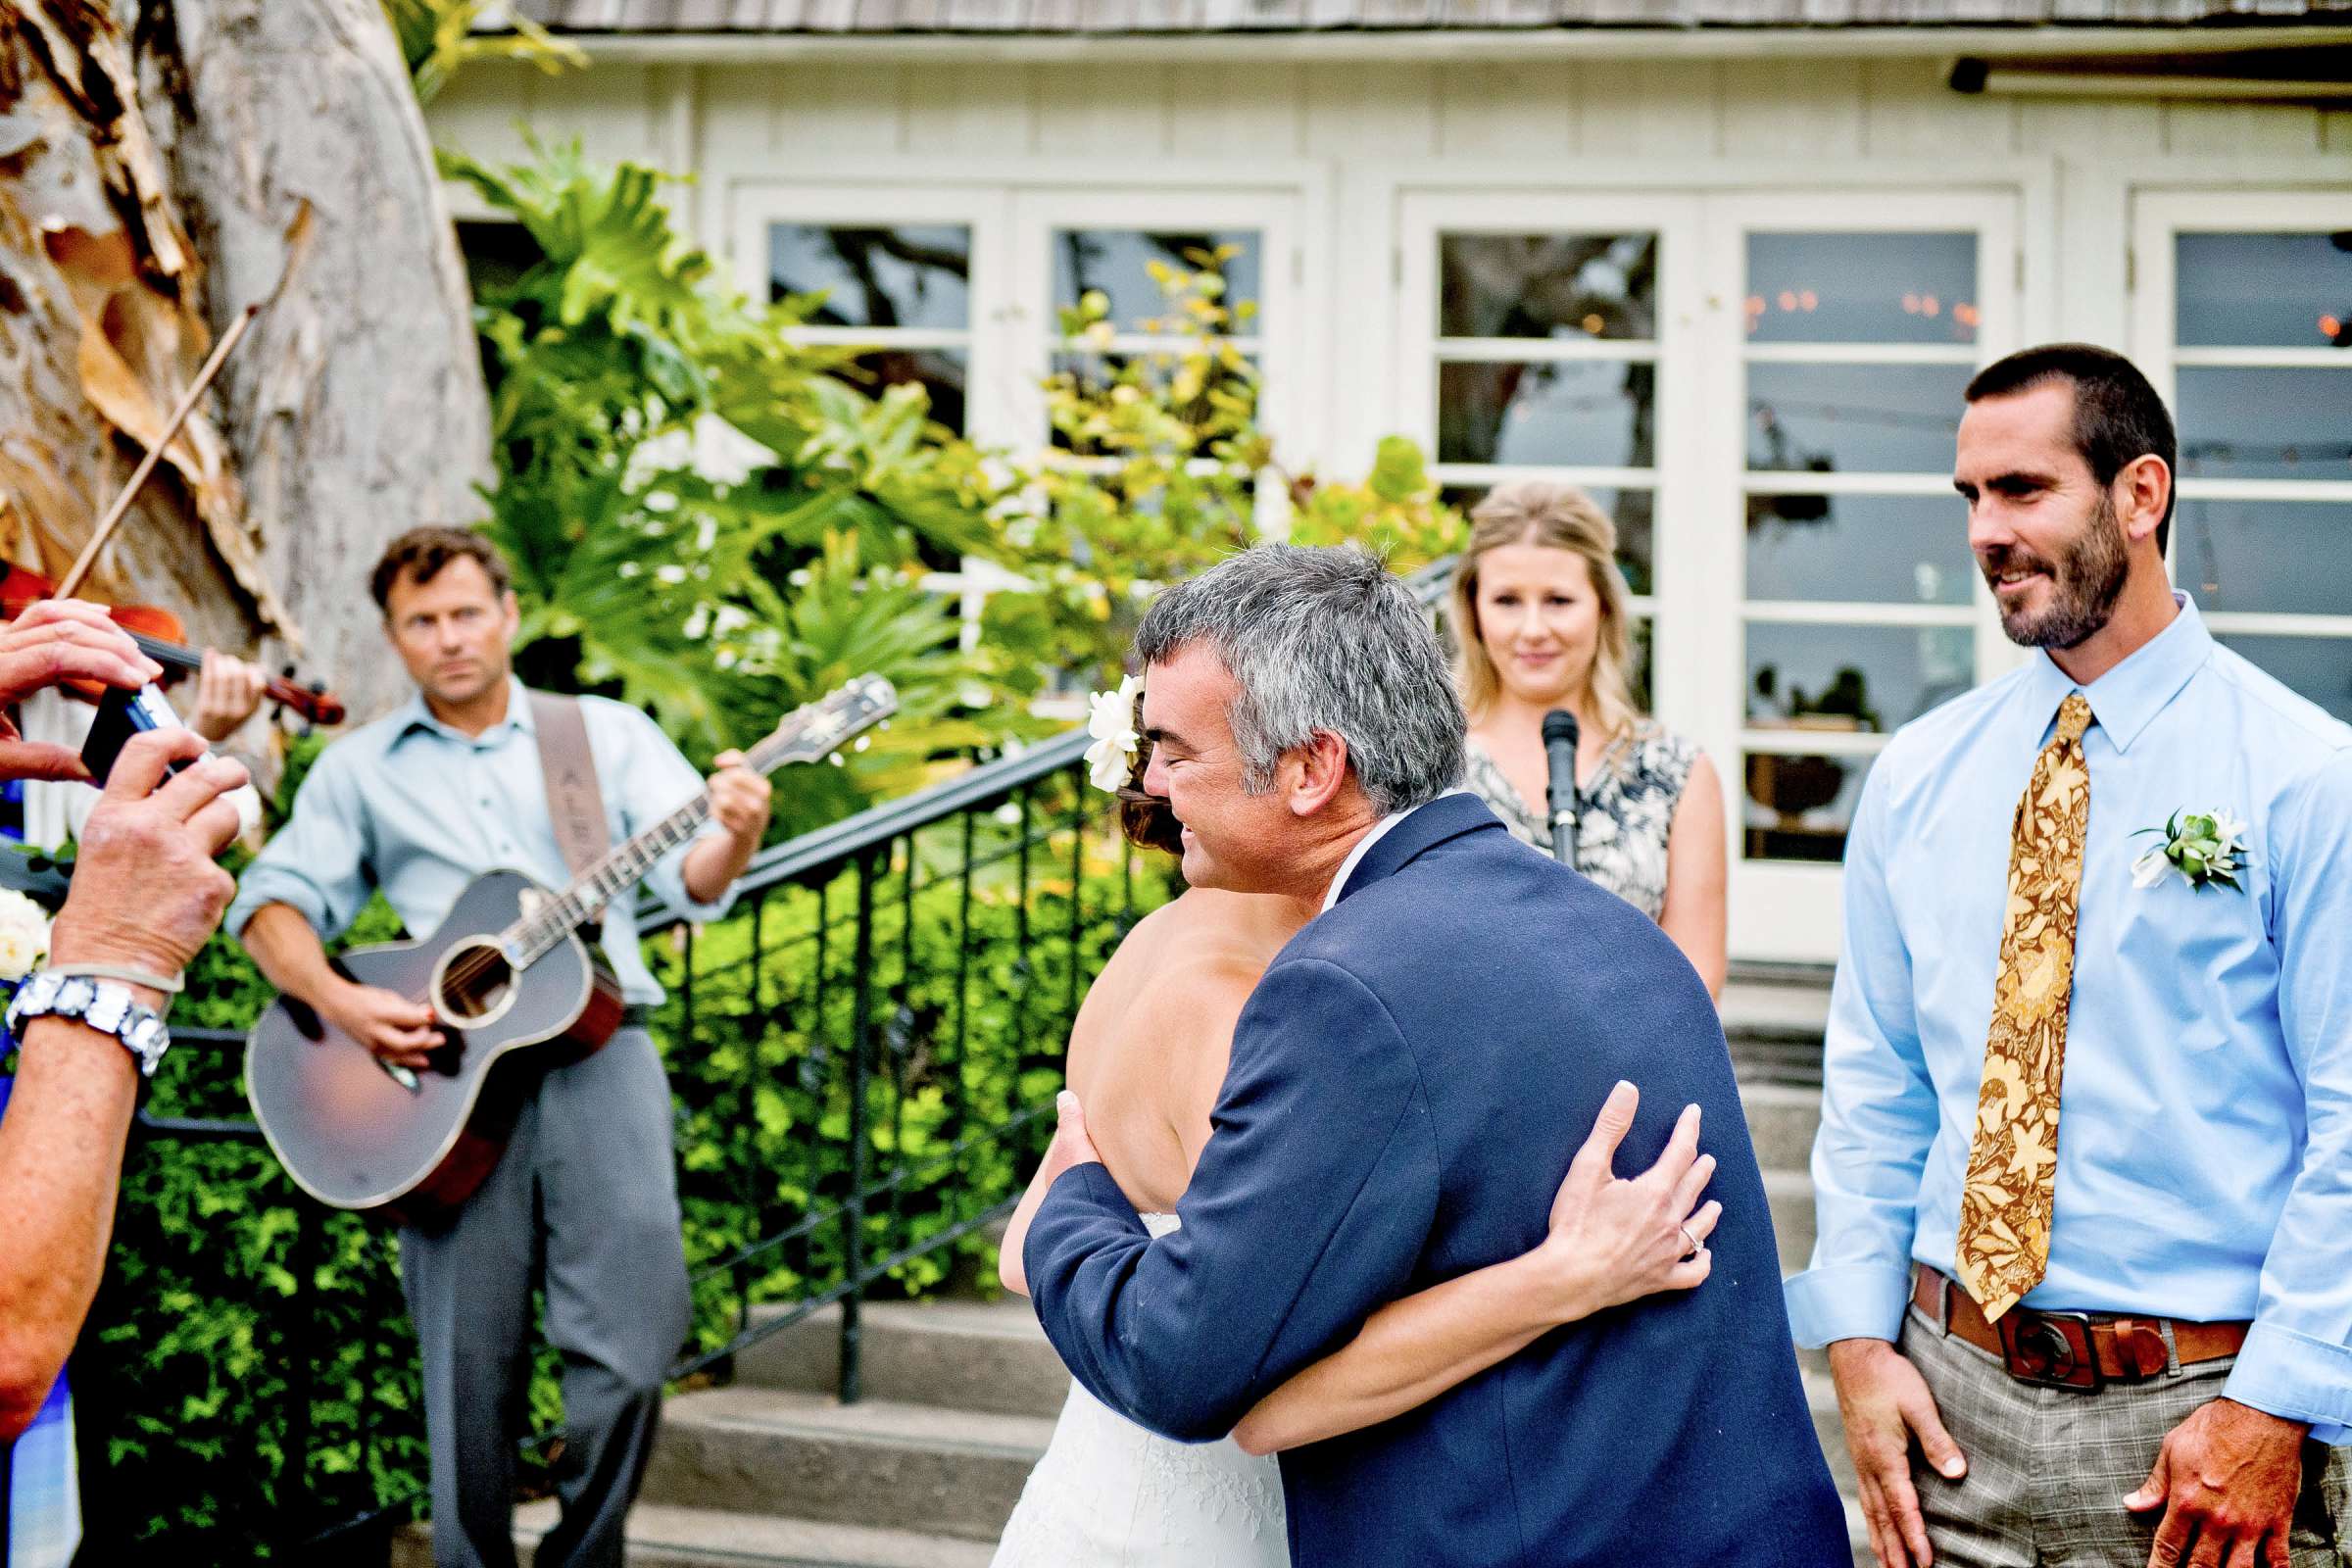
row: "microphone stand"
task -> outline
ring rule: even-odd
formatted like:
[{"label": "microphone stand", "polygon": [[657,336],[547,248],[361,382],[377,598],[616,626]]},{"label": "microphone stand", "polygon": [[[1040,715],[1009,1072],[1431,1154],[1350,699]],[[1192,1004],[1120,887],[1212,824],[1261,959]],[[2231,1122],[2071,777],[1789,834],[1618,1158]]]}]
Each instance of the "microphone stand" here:
[{"label": "microphone stand", "polygon": [[1573,713],[1563,709],[1547,711],[1543,721],[1542,731],[1547,760],[1547,799],[1551,853],[1558,861],[1573,868],[1575,863],[1579,808],[1576,780],[1576,755],[1579,737],[1579,722]]}]

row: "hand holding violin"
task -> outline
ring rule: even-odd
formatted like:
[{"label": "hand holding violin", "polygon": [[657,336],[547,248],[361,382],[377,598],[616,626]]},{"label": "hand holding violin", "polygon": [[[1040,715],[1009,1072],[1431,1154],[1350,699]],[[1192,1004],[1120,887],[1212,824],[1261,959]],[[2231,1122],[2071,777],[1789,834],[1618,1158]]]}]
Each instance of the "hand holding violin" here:
[{"label": "hand holding violin", "polygon": [[253,715],[265,696],[268,677],[258,666],[214,649],[204,649],[194,709],[187,716],[187,726],[215,745],[224,741]]},{"label": "hand holding violin", "polygon": [[[74,679],[134,690],[158,678],[165,672],[102,608],[79,601],[39,601],[0,626],[0,706],[11,705],[35,692]],[[5,715],[0,715],[0,777],[82,781],[89,777],[75,750],[66,746],[24,741]]]}]

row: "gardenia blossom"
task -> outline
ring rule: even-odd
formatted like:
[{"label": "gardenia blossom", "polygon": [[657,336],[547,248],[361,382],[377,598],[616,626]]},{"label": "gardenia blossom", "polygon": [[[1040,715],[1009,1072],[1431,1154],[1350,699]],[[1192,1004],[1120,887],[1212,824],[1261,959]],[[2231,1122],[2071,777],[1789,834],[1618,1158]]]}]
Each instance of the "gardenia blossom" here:
[{"label": "gardenia blossom", "polygon": [[1140,740],[1134,726],[1135,704],[1143,689],[1142,677],[1128,674],[1114,692],[1095,693],[1090,698],[1091,710],[1088,730],[1095,739],[1084,754],[1093,785],[1106,791],[1115,791],[1128,780]]},{"label": "gardenia blossom", "polygon": [[2235,887],[2234,876],[2241,863],[2245,822],[2224,808],[2216,808],[2207,813],[2177,818],[2179,831],[2147,830],[2162,837],[2164,841],[2138,858],[2132,864],[2133,887],[2143,889],[2154,886],[2176,871],[2194,888],[2212,880]]},{"label": "gardenia blossom", "polygon": [[50,918],[38,904],[23,893],[12,889],[0,889],[0,982],[13,983],[23,980],[47,954],[50,937]]}]

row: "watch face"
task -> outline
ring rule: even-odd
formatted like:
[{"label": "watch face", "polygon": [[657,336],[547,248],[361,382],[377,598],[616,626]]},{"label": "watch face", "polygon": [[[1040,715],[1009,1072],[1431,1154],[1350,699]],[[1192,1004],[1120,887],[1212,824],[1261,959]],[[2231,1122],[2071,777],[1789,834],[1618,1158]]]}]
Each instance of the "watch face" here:
[{"label": "watch face", "polygon": [[84,1015],[97,995],[97,986],[88,977],[75,975],[66,978],[56,996],[55,1010],[64,1015],[77,1017]]},{"label": "watch face", "polygon": [[96,1029],[109,1033],[119,1033],[134,1004],[129,993],[119,986],[103,985],[95,988],[94,999],[83,1014],[84,1021]]}]

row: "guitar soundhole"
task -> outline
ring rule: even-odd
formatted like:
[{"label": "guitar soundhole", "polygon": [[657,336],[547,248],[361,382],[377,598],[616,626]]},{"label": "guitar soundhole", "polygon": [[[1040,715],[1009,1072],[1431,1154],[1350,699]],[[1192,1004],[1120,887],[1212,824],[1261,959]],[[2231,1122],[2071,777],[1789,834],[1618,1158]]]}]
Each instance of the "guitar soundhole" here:
[{"label": "guitar soundhole", "polygon": [[515,994],[514,973],[507,957],[494,942],[479,939],[458,945],[444,955],[434,976],[434,990],[438,1012],[459,1028],[478,1027],[500,1017],[514,1002]]}]

